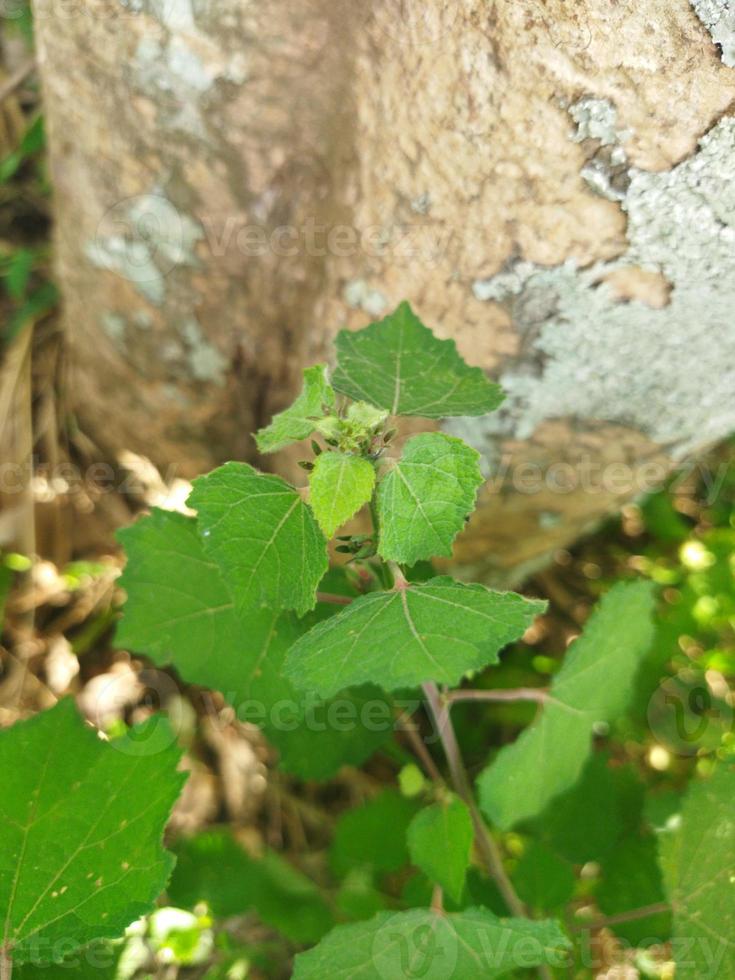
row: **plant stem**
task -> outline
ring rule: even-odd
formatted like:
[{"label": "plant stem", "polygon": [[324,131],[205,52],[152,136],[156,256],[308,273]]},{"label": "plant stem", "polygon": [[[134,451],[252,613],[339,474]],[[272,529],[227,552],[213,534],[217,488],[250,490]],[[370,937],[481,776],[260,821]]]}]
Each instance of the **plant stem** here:
[{"label": "plant stem", "polygon": [[607,917],[601,917],[586,923],[575,924],[571,927],[575,932],[594,931],[611,926],[647,918],[670,911],[671,907],[667,902],[661,902],[626,912]]},{"label": "plant stem", "polygon": [[353,599],[347,596],[343,596],[324,592],[317,592],[317,601],[328,604],[349,606],[353,601]]},{"label": "plant stem", "polygon": [[401,713],[397,719],[397,723],[406,735],[416,755],[422,764],[427,775],[438,785],[444,785],[444,780],[418,731],[412,717],[405,713]]},{"label": "plant stem", "polygon": [[13,971],[13,961],[8,952],[4,948],[0,952],[0,980],[11,980]]},{"label": "plant stem", "polygon": [[475,831],[477,845],[488,872],[495,881],[509,910],[516,916],[527,917],[526,909],[517,894],[504,868],[499,848],[490,834],[478,809],[461,754],[454,729],[449,715],[448,702],[444,700],[435,683],[426,683],[423,687],[447,760],[454,788],[470,810]]},{"label": "plant stem", "polygon": [[452,691],[447,694],[447,700],[452,704],[465,701],[516,702],[525,701],[545,703],[549,700],[549,692],[545,689],[535,688],[520,688],[516,689],[496,689],[492,690],[470,689]]}]

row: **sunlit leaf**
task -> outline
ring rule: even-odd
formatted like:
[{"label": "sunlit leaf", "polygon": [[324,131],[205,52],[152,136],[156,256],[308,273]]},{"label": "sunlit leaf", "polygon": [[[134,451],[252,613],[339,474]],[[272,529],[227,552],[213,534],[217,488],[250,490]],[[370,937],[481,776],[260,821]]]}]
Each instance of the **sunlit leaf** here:
[{"label": "sunlit leaf", "polygon": [[685,798],[678,827],[661,836],[660,857],[666,891],[672,906],[674,918],[672,944],[677,965],[676,980],[700,980],[704,977],[733,977],[735,973],[735,822],[732,815],[735,796],[735,769],[722,764],[709,780],[693,782]]},{"label": "sunlit leaf", "polygon": [[495,760],[481,776],[478,782],[482,809],[497,826],[506,829],[543,811],[550,802],[577,782],[591,751],[593,729],[596,724],[613,722],[623,712],[633,693],[633,684],[642,659],[649,649],[653,636],[652,615],[654,607],[653,590],[649,583],[619,583],[602,600],[579,639],[569,648],[563,667],[554,680],[549,701],[544,706],[536,723],[524,731],[516,742],[502,749]]},{"label": "sunlit leaf", "polygon": [[189,503],[198,513],[198,521],[206,552],[218,565],[227,578],[238,609],[266,606],[272,609],[295,610],[300,616],[316,606],[316,588],[328,568],[326,543],[311,511],[296,490],[279,477],[261,474],[245,463],[230,463],[195,481]]},{"label": "sunlit leaf", "polygon": [[371,682],[391,691],[431,681],[455,685],[465,673],[497,662],[499,650],[522,635],[535,617],[545,610],[545,603],[526,599],[513,593],[497,593],[478,585],[465,585],[442,576],[426,583],[387,593],[373,593],[356,600],[340,614],[318,625],[295,644],[288,654],[285,670],[295,685],[328,697],[345,687]]},{"label": "sunlit leaf", "polygon": [[327,538],[331,538],[337,530],[355,515],[371,499],[376,481],[375,468],[368,460],[356,455],[339,452],[327,452],[317,458],[310,476],[310,503],[321,529]]},{"label": "sunlit leaf", "polygon": [[256,442],[261,453],[272,453],[309,437],[316,429],[315,423],[334,409],[335,403],[334,391],[328,382],[326,365],[318,365],[304,370],[304,384],[301,394],[289,408],[275,417],[269,426],[261,430],[256,437]]},{"label": "sunlit leaf", "polygon": [[151,911],[171,872],[174,858],[161,847],[164,829],[186,777],[176,770],[181,754],[171,733],[149,751],[134,736],[106,744],[82,721],[71,698],[53,708],[0,733],[0,769],[4,783],[0,799],[0,910],[2,945],[17,962],[42,962],[62,946],[67,955],[96,939],[119,936],[138,917]]},{"label": "sunlit leaf", "polygon": [[459,913],[447,915],[419,909],[401,913],[382,912],[369,921],[338,927],[326,936],[317,947],[295,958],[294,980],[374,980],[399,980],[404,977],[418,976],[430,980],[474,980],[506,976],[516,971],[544,964],[564,964],[568,942],[556,922],[498,918],[486,909],[470,908]]},{"label": "sunlit leaf", "polygon": [[465,524],[475,505],[477,491],[483,480],[479,465],[479,454],[461,440],[439,433],[425,433],[417,436],[407,442],[401,460],[381,481],[378,493],[378,511],[380,523],[379,553],[383,559],[410,565],[434,557],[451,557],[453,541]]},{"label": "sunlit leaf", "polygon": [[396,415],[420,416],[437,419],[455,416],[475,416],[487,414],[498,408],[504,398],[499,386],[490,382],[481,368],[469,367],[459,355],[454,340],[439,340],[415,315],[407,302],[385,319],[357,332],[343,331],[336,338],[338,363],[333,378],[333,385],[336,390],[356,400],[367,401]]}]

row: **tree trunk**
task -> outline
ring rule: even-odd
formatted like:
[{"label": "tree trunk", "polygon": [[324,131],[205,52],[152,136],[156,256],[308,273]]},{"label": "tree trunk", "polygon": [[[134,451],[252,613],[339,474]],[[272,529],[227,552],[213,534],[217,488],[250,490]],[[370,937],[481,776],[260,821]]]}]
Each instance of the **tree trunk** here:
[{"label": "tree trunk", "polygon": [[73,390],[80,422],[108,454],[128,447],[188,477],[230,458],[253,458],[249,433],[294,396],[303,365],[325,357],[336,329],[361,326],[408,298],[426,323],[505,384],[510,399],[498,416],[451,425],[482,451],[490,478],[474,533],[460,545],[458,556],[476,576],[516,577],[665,475],[669,469],[735,429],[735,195],[731,178],[734,164],[735,26],[702,1],[569,0],[269,0],[88,0],[71,11],[61,0],[35,0],[58,214],[58,257],[74,371]]}]

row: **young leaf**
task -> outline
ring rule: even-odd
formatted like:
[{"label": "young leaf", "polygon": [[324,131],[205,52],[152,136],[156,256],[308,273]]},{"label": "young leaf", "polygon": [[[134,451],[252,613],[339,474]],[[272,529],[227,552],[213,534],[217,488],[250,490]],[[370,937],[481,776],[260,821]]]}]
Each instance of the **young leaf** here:
[{"label": "young leaf", "polygon": [[642,659],[649,649],[653,636],[652,616],[654,605],[653,589],[649,582],[619,583],[603,598],[580,638],[569,650],[564,665],[554,681],[550,698],[537,722],[523,733],[516,742],[504,748],[478,781],[482,808],[489,818],[504,830],[543,811],[550,802],[576,783],[590,754],[593,729],[596,723],[610,723],[623,712],[633,692],[633,683]]},{"label": "young leaf", "polygon": [[484,482],[479,466],[479,454],[460,439],[439,433],[425,433],[417,436],[407,442],[401,460],[380,483],[378,493],[378,509],[380,524],[379,554],[384,559],[410,565],[435,556],[451,557],[453,540],[465,525],[466,519],[474,508],[478,487]]},{"label": "young leaf", "polygon": [[400,913],[380,912],[370,921],[337,927],[313,949],[296,957],[293,980],[354,980],[386,980],[390,978],[421,977],[425,980],[468,980],[499,977],[544,964],[564,965],[569,944],[557,923],[550,921],[533,921],[518,919],[499,919],[486,909],[469,908],[459,913],[448,915],[421,909]]},{"label": "young leaf", "polygon": [[327,538],[331,538],[339,527],[346,523],[371,499],[376,479],[374,466],[367,460],[358,456],[341,452],[329,452],[318,456],[309,479],[311,493],[310,502],[320,527]]},{"label": "young leaf", "polygon": [[479,416],[495,411],[504,399],[499,386],[490,382],[480,368],[470,368],[458,354],[455,342],[439,340],[414,314],[408,303],[404,302],[387,318],[358,332],[341,331],[336,340],[338,364],[333,377],[333,388],[353,399],[367,401],[396,415],[419,416],[436,419],[458,416]]},{"label": "young leaf", "polygon": [[279,477],[261,474],[245,463],[230,463],[195,481],[189,503],[198,513],[198,522],[206,553],[218,564],[230,583],[239,610],[264,606],[274,609],[295,610],[300,616],[315,607],[317,586],[328,569],[326,543],[311,512],[297,491]]},{"label": "young leaf", "polygon": [[700,980],[705,977],[735,977],[735,904],[732,899],[735,888],[735,822],[733,818],[733,800],[735,796],[735,771],[731,766],[721,765],[710,779],[691,784],[683,805],[680,824],[675,830],[665,832],[661,839],[660,858],[665,887],[672,906],[674,919],[672,945],[675,954],[677,980]]},{"label": "young leaf", "polygon": [[131,751],[131,744],[104,743],[81,719],[72,699],[65,699],[53,708],[0,733],[0,771],[4,774],[0,813],[3,831],[0,843],[0,947],[16,962],[42,961],[62,944],[66,955],[96,939],[118,937],[135,919],[150,912],[169,878],[174,860],[162,847],[163,832],[186,777],[176,770],[181,755],[171,734],[167,746],[152,754]]},{"label": "young leaf", "polygon": [[335,408],[335,394],[327,378],[327,370],[325,365],[318,365],[304,370],[304,384],[301,394],[289,408],[275,417],[269,426],[261,430],[256,436],[256,441],[259,451],[264,454],[273,453],[290,445],[308,438],[315,430],[317,421],[330,413]]},{"label": "young leaf", "polygon": [[454,686],[465,673],[497,662],[499,650],[522,635],[536,616],[546,609],[545,603],[526,599],[513,593],[497,593],[478,585],[465,585],[441,576],[424,584],[388,593],[372,593],[358,599],[337,616],[318,625],[295,643],[287,656],[285,671],[296,686],[328,697],[345,687],[372,681],[388,691],[417,686],[430,680]]},{"label": "young leaf", "polygon": [[[340,693],[338,705],[310,700],[308,705],[283,676],[282,667],[287,650],[308,627],[291,614],[274,612],[266,609],[236,610],[218,565],[206,558],[195,520],[176,513],[157,510],[117,534],[129,559],[120,583],[129,596],[116,637],[118,645],[146,655],[161,667],[174,665],[185,681],[221,692],[233,706],[242,720],[260,725],[281,755],[281,767],[306,779],[329,778],[344,764],[360,764],[391,736],[391,706],[384,704],[384,726],[362,724],[363,712],[369,714],[380,695],[376,689]],[[326,723],[339,711],[342,724]]]},{"label": "young leaf", "polygon": [[457,904],[461,900],[467,872],[470,865],[474,834],[471,816],[467,807],[458,797],[452,796],[447,799],[426,808],[419,812],[408,829],[407,840],[412,863],[418,867],[434,882],[440,886]]},{"label": "young leaf", "polygon": [[244,914],[253,909],[260,919],[294,942],[302,944],[317,942],[332,926],[333,921],[321,892],[317,886],[276,852],[266,851],[262,857],[254,858],[244,851],[228,831],[212,830],[181,842],[177,849],[177,864],[167,891],[171,901],[183,908],[192,908],[204,900],[216,917],[223,918]]}]

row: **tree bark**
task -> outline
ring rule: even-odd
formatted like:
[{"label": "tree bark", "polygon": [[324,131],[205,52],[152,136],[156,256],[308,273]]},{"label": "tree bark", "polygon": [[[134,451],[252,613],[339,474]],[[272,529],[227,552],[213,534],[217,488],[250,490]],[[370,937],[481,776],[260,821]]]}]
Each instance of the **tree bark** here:
[{"label": "tree bark", "polygon": [[[735,198],[730,177],[735,159],[735,83],[727,26],[693,0],[621,0],[451,0],[310,0],[251,3],[246,0],[86,0],[71,17],[58,0],[35,0],[58,215],[58,264],[66,305],[76,407],[81,424],[108,454],[127,447],[189,477],[230,457],[253,459],[251,432],[294,396],[303,365],[325,357],[337,328],[361,326],[408,298],[424,321],[504,384],[510,399],[497,417],[451,424],[482,451],[489,480],[473,533],[459,544],[458,558],[474,576],[514,579],[734,428]],[[291,473],[291,457],[276,464]]]}]

